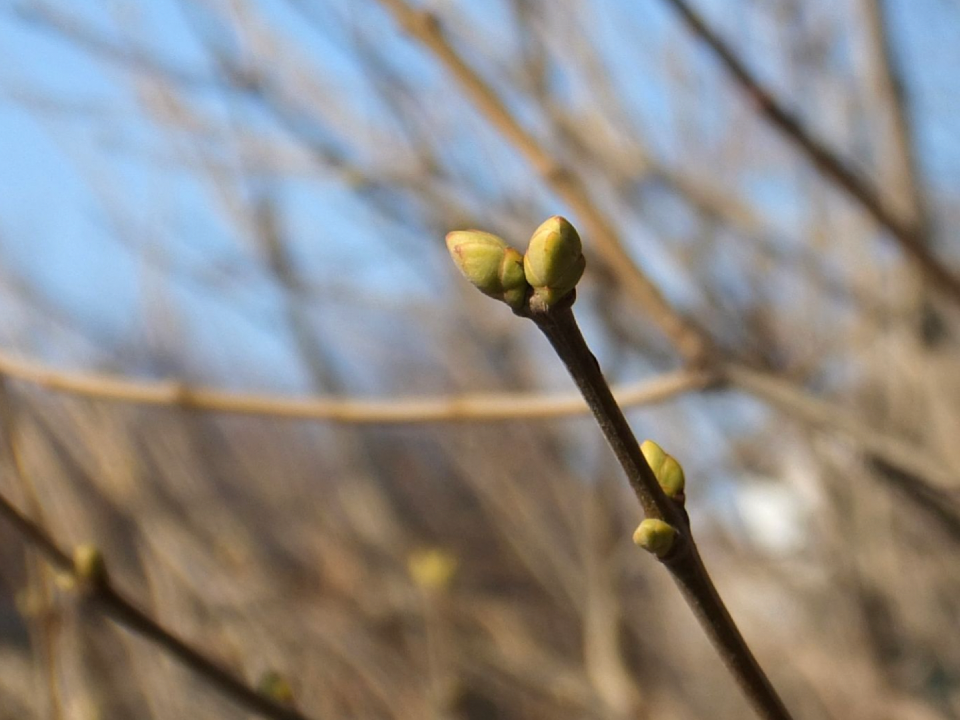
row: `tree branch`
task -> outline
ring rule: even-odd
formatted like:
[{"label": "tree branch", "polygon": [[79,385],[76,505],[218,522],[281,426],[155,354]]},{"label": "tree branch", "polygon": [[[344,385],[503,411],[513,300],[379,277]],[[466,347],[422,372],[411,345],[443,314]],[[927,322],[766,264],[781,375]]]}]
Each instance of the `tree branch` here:
[{"label": "tree branch", "polygon": [[[352,398],[287,398],[267,394],[237,393],[189,385],[180,381],[137,380],[109,374],[60,371],[29,361],[14,359],[0,352],[0,374],[47,389],[96,399],[203,411],[364,424],[381,424],[468,421],[496,421],[510,419],[542,419],[587,414],[587,407],[577,393],[551,395],[531,393],[480,393],[394,400],[363,400]],[[679,370],[639,382],[622,385],[615,392],[623,405],[634,406],[658,403],[680,394],[707,388],[714,378],[707,371]]]},{"label": "tree branch", "polygon": [[[589,414],[589,408],[578,393],[469,393],[444,396],[386,400],[364,400],[353,398],[289,398],[267,394],[230,392],[173,381],[139,380],[108,374],[57,370],[0,353],[0,374],[50,390],[98,400],[234,414],[358,424],[400,424],[458,422],[495,422],[508,420],[561,418]],[[660,403],[682,394],[732,386],[814,427],[843,433],[867,453],[914,477],[935,494],[954,484],[957,476],[945,464],[911,442],[877,431],[832,404],[817,398],[781,378],[736,364],[727,364],[718,373],[696,370],[675,370],[641,381],[613,387],[612,391],[620,407],[636,407]]]},{"label": "tree branch", "polygon": [[877,191],[842,158],[809,130],[796,114],[789,111],[748,69],[745,64],[695,10],[684,0],[664,0],[677,11],[690,31],[696,35],[714,54],[767,120],[782,132],[785,137],[804,153],[821,174],[831,180],[849,195],[895,239],[905,253],[934,285],[947,297],[960,305],[960,278],[933,256],[927,246],[926,229],[922,222],[908,222],[901,218],[888,207]]},{"label": "tree branch", "polygon": [[120,593],[105,574],[94,583],[77,575],[73,559],[38,525],[24,515],[4,497],[0,494],[0,514],[24,540],[36,547],[55,568],[72,576],[77,585],[84,593],[84,598],[119,625],[147,639],[202,677],[208,683],[248,711],[277,720],[310,720],[307,716],[263,695],[247,685],[227,670],[140,610]]},{"label": "tree branch", "polygon": [[554,307],[542,311],[534,309],[519,313],[532,319],[552,345],[586,400],[606,439],[621,465],[646,517],[665,521],[677,531],[672,547],[660,559],[672,576],[692,610],[726,665],[760,716],[769,720],[791,720],[791,716],[744,640],[715,587],[700,557],[686,513],[681,504],[666,495],[642,453],[638,442],[608,386],[597,361],[582,337],[571,308],[576,292],[572,292]]},{"label": "tree branch", "polygon": [[857,445],[872,465],[898,470],[897,484],[911,502],[928,513],[936,505],[935,517],[953,531],[960,527],[960,514],[956,505],[948,501],[948,491],[958,488],[958,473],[941,459],[915,444],[873,429],[834,404],[823,401],[776,377],[741,366],[729,365],[722,372],[723,379],[733,387],[738,388],[797,419],[809,425],[845,436]]}]

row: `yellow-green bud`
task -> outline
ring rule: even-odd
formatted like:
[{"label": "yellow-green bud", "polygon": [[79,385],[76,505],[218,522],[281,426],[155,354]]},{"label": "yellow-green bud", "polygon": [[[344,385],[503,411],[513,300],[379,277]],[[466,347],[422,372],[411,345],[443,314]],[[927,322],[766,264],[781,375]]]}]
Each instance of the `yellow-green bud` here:
[{"label": "yellow-green bud", "polygon": [[559,216],[554,216],[541,224],[533,234],[524,257],[524,269],[527,282],[534,288],[533,297],[544,306],[549,307],[573,290],[585,270],[585,261],[582,251],[581,240],[575,228],[565,219]]},{"label": "yellow-green bud", "polygon": [[683,470],[679,463],[670,455],[665,452],[658,444],[651,440],[646,440],[642,444],[640,449],[665,494],[672,498],[681,498],[685,485],[685,478]]},{"label": "yellow-green bud", "polygon": [[73,562],[74,574],[79,582],[86,585],[93,585],[100,584],[106,581],[107,577],[106,565],[102,553],[94,544],[79,544],[73,551]]},{"label": "yellow-green bud", "polygon": [[[16,609],[23,618],[33,618],[42,617],[49,609],[49,602],[42,590],[34,585],[28,585],[16,593],[14,600]],[[53,578],[58,579],[61,574],[56,574]]]},{"label": "yellow-green bud", "polygon": [[523,258],[517,250],[508,246],[505,241],[493,234],[481,231],[469,230],[451,232],[446,237],[446,244],[451,255],[460,272],[476,287],[485,294],[500,300],[517,309],[523,307],[529,286],[524,275]]},{"label": "yellow-green bud", "polygon": [[269,670],[262,675],[256,687],[260,693],[280,703],[287,705],[292,705],[294,698],[293,690],[288,681],[282,675],[275,671]]},{"label": "yellow-green bud", "polygon": [[439,548],[428,548],[412,552],[407,559],[408,571],[414,582],[421,588],[428,591],[439,591],[445,589],[451,582],[456,572],[458,564],[458,558],[449,551]]},{"label": "yellow-green bud", "polygon": [[634,533],[633,540],[635,544],[660,558],[667,555],[673,546],[677,531],[674,527],[659,519],[648,518],[642,521]]}]

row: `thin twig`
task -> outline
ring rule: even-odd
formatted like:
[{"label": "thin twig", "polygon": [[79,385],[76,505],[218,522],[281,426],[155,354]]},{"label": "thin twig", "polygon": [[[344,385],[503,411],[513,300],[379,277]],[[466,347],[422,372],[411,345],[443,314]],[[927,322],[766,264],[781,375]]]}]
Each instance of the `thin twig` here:
[{"label": "thin twig", "polygon": [[921,229],[923,234],[929,242],[929,219],[927,203],[921,179],[922,172],[913,142],[914,124],[906,94],[903,75],[898,65],[890,31],[890,23],[883,0],[861,0],[861,5],[867,39],[869,43],[877,94],[889,113],[891,124],[889,135],[892,159],[895,171],[890,191],[905,204],[912,222]]},{"label": "thin twig", "polygon": [[[29,513],[43,524],[43,507],[31,475],[28,471],[20,430],[20,415],[17,411],[7,386],[7,378],[0,375],[0,441],[1,450],[8,455],[13,472],[19,483]],[[45,670],[45,678],[49,695],[49,712],[51,720],[61,720],[64,716],[64,705],[60,686],[56,650],[57,636],[61,623],[56,614],[43,612],[36,615],[34,624],[38,638],[38,652]],[[27,553],[30,590],[37,592],[37,598],[44,608],[50,606],[53,597],[52,578],[41,552]]]},{"label": "thin twig", "polygon": [[[286,398],[278,395],[231,392],[174,381],[137,380],[110,374],[56,370],[29,360],[15,359],[0,352],[0,374],[50,390],[100,400],[212,412],[360,424],[406,424],[458,422],[492,422],[525,419],[551,419],[589,414],[589,408],[579,393],[474,393],[406,399],[364,400],[353,398]],[[919,479],[924,478],[932,491],[955,484],[956,474],[940,461],[910,442],[873,429],[834,405],[814,397],[784,379],[736,364],[727,364],[716,374],[700,370],[676,370],[637,382],[619,385],[611,389],[620,407],[636,407],[660,403],[683,394],[705,390],[711,387],[733,386],[813,426],[845,435],[869,454]]]},{"label": "thin twig", "polygon": [[595,357],[589,349],[579,329],[571,308],[575,293],[571,294],[554,307],[541,311],[532,310],[522,313],[531,318],[547,338],[563,362],[588,404],[601,429],[622,467],[647,517],[666,521],[678,531],[673,547],[662,560],[725,663],[761,717],[771,720],[790,720],[791,716],[745,642],[718,593],[700,557],[683,507],[664,493],[642,453],[632,430],[612,394]]},{"label": "thin twig", "polygon": [[446,39],[435,15],[411,7],[403,0],[378,0],[409,34],[421,42],[443,65],[471,101],[489,122],[533,167],[543,180],[576,214],[607,264],[615,270],[627,290],[643,309],[645,313],[673,343],[682,355],[689,360],[702,360],[712,345],[705,332],[671,306],[654,283],[641,271],[624,247],[613,225],[593,200],[587,190],[573,172],[563,166],[519,123],[493,89],[463,59]]},{"label": "thin twig", "polygon": [[[387,400],[364,400],[353,398],[286,398],[275,395],[231,392],[189,385],[180,381],[137,380],[110,374],[60,371],[29,361],[15,359],[0,352],[0,374],[50,390],[98,399],[148,405],[176,407],[199,411],[268,416],[293,419],[326,420],[344,423],[373,424],[444,422],[459,421],[492,421],[512,419],[542,419],[587,414],[588,408],[577,393],[563,394],[511,393],[470,394]],[[626,406],[637,406],[661,402],[681,394],[702,389],[712,384],[712,376],[706,371],[679,370],[634,383],[625,384],[615,389],[618,400]]]},{"label": "thin twig", "polygon": [[[94,607],[101,609],[107,617],[123,627],[146,638],[202,677],[209,684],[247,710],[268,718],[279,720],[310,720],[307,716],[293,708],[285,706],[263,695],[247,685],[226,669],[139,609],[113,586],[108,576],[94,583],[86,583],[75,577],[78,585],[83,587],[84,597]],[[53,566],[62,572],[74,575],[74,560],[41,527],[25,516],[4,497],[0,494],[0,516],[6,519],[18,534],[38,549]]]},{"label": "thin twig", "polygon": [[960,303],[960,278],[932,255],[927,245],[926,230],[922,222],[907,222],[889,208],[880,195],[851,165],[812,133],[795,113],[788,110],[750,71],[746,65],[710,25],[684,0],[664,0],[677,11],[689,29],[705,43],[769,122],[780,130],[786,138],[802,151],[822,174],[833,181],[858,203],[896,240],[903,250],[941,292],[955,302]]},{"label": "thin twig", "polygon": [[950,489],[957,487],[957,472],[930,452],[912,443],[886,433],[875,431],[855,417],[832,404],[819,399],[774,376],[737,365],[729,365],[721,372],[725,382],[812,426],[845,436],[854,442],[870,458],[879,460],[909,476],[919,492],[926,496],[941,496]]}]

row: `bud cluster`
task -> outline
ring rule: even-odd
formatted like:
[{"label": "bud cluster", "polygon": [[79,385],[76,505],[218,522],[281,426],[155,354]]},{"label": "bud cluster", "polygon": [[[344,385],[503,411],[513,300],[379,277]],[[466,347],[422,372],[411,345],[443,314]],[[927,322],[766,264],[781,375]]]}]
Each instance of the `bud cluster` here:
[{"label": "bud cluster", "polygon": [[[640,447],[641,451],[663,492],[682,507],[685,499],[685,476],[681,466],[674,457],[668,454],[653,440],[645,440]],[[668,555],[674,546],[678,529],[661,519],[649,518],[642,521],[632,536],[635,544],[662,559]]]},{"label": "bud cluster", "polygon": [[522,255],[499,237],[488,232],[472,230],[450,232],[446,238],[447,247],[460,272],[483,293],[504,302],[516,311],[520,311],[530,303],[541,309],[547,309],[572,291],[583,274],[585,263],[579,234],[568,221],[556,215],[544,222],[532,235],[526,254]]}]

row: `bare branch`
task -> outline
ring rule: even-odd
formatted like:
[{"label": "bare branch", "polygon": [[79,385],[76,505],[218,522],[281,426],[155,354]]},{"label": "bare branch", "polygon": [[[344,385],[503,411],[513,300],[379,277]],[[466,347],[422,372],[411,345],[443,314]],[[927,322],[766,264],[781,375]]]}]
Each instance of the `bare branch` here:
[{"label": "bare branch", "polygon": [[[0,372],[7,377],[33,384],[48,390],[101,400],[214,412],[355,424],[404,424],[458,422],[490,422],[520,419],[548,419],[590,414],[588,408],[578,393],[477,393],[405,399],[371,400],[352,398],[298,398],[263,394],[230,392],[173,381],[137,380],[112,374],[61,371],[0,353]],[[954,483],[957,477],[941,461],[933,460],[912,443],[875,430],[827,402],[814,397],[782,379],[736,364],[726,365],[719,378],[706,371],[680,370],[666,373],[641,381],[619,385],[612,390],[621,407],[636,407],[655,404],[689,393],[728,383],[809,424],[843,433],[869,454],[914,477],[934,482],[927,489],[935,493]]]},{"label": "bare branch", "polygon": [[[946,488],[956,487],[958,474],[943,462],[907,441],[872,429],[861,421],[831,404],[815,397],[774,376],[744,367],[730,365],[724,371],[724,377],[732,386],[737,387],[802,421],[819,428],[840,433],[853,441],[870,456],[909,475],[926,496],[942,495]],[[926,484],[921,478],[931,479],[940,486]],[[902,484],[910,484],[905,479]]]},{"label": "bare branch", "polygon": [[693,8],[684,0],[665,0],[678,12],[689,29],[707,45],[768,121],[782,132],[786,138],[802,151],[822,174],[833,181],[860,205],[874,220],[891,234],[906,254],[943,294],[955,302],[960,304],[960,278],[931,254],[927,244],[923,225],[909,222],[897,216],[886,204],[875,189],[841,157],[808,129],[798,116],[787,109],[748,69],[745,64]]},{"label": "bare branch", "polygon": [[768,720],[791,720],[791,715],[743,637],[718,592],[700,556],[682,500],[668,494],[644,456],[630,426],[613,396],[596,359],[584,340],[571,309],[575,293],[546,310],[526,309],[525,313],[546,337],[583,395],[608,443],[616,456],[648,520],[665,521],[672,532],[667,549],[656,554],[669,572],[726,666],[759,715]]},{"label": "bare branch", "polygon": [[[179,381],[159,381],[137,380],[104,373],[80,373],[56,370],[23,360],[17,360],[0,353],[0,373],[50,390],[104,400],[214,412],[269,416],[293,419],[327,420],[341,423],[382,424],[548,418],[588,414],[588,409],[578,394],[495,393],[455,395],[416,399],[364,400],[352,398],[286,398],[273,395],[230,392],[188,385]],[[680,394],[702,389],[710,385],[712,377],[704,371],[680,370],[635,383],[625,384],[614,390],[618,400],[625,406],[638,406],[662,402]]]},{"label": "bare branch", "polygon": [[292,708],[278,703],[246,685],[229,671],[139,609],[113,586],[107,576],[94,583],[77,576],[72,558],[38,525],[25,516],[4,497],[0,495],[0,513],[24,540],[37,548],[52,565],[61,571],[72,575],[78,586],[82,586],[86,597],[110,619],[129,630],[148,639],[202,677],[211,685],[249,711],[265,717],[281,720],[309,720],[307,716]]}]

